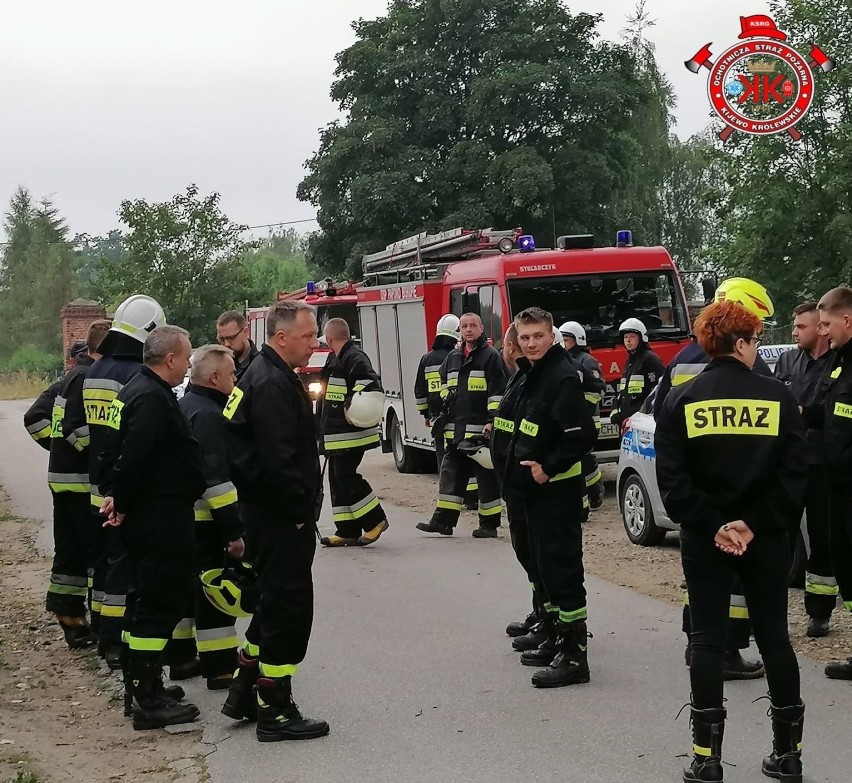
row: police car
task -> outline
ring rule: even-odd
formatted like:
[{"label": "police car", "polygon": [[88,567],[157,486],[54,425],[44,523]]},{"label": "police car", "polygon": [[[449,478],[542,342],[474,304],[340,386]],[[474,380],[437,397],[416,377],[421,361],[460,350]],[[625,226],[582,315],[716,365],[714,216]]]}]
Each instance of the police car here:
[{"label": "police car", "polygon": [[[653,546],[662,542],[668,532],[678,530],[678,525],[668,517],[662,501],[656,477],[656,457],[654,438],[656,425],[653,415],[653,404],[656,394],[656,389],[645,401],[639,411],[623,423],[617,475],[616,494],[626,534],[632,543],[642,546]],[[803,523],[791,574],[791,584],[803,584],[805,565],[809,549],[806,529]],[[782,352],[797,347],[794,345],[760,346],[759,352],[772,370]]]}]

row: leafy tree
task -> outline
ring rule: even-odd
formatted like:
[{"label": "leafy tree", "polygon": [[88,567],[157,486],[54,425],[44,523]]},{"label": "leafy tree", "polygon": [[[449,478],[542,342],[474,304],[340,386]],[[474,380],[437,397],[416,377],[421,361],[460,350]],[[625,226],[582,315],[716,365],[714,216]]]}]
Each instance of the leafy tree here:
[{"label": "leafy tree", "polygon": [[241,260],[251,244],[240,238],[246,227],[232,223],[220,209],[218,192],[202,197],[194,184],[167,202],[150,203],[142,199],[122,201],[119,213],[120,220],[130,229],[123,237],[124,254],[113,257],[101,255],[99,279],[105,298],[114,304],[135,293],[144,293],[157,299],[163,307],[169,322],[188,329],[195,344],[208,341],[212,337],[214,321],[223,310],[244,304],[244,295],[247,285],[246,272]]},{"label": "leafy tree", "polygon": [[90,299],[99,300],[102,294],[99,282],[99,276],[102,259],[105,258],[117,264],[121,262],[125,251],[122,233],[117,229],[113,229],[105,236],[92,236],[85,234],[79,234],[74,238],[73,242],[77,255],[76,276],[77,286],[77,295]]},{"label": "leafy tree", "polygon": [[248,275],[248,284],[246,299],[254,306],[264,306],[275,300],[276,293],[281,290],[290,291],[303,287],[310,276],[305,260],[304,238],[292,228],[280,233],[270,233],[269,237],[245,253],[242,262]]},{"label": "leafy tree", "polygon": [[607,237],[623,222],[616,209],[616,195],[636,181],[637,163],[644,153],[643,140],[636,141],[636,113],[661,101],[626,47],[598,40],[595,28],[601,16],[569,13],[560,0],[391,0],[387,16],[355,22],[356,43],[339,54],[331,95],[348,117],[322,130],[319,149],[307,163],[308,174],[296,191],[299,198],[316,206],[321,230],[309,239],[308,260],[334,273],[360,274],[360,255],[379,249],[405,234],[461,226],[521,226],[548,242],[554,233],[590,232]]}]

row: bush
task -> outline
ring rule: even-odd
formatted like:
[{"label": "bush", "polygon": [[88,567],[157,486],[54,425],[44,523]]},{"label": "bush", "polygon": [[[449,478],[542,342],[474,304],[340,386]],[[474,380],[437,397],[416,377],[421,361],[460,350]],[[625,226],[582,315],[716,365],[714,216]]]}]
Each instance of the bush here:
[{"label": "bush", "polygon": [[11,374],[23,373],[48,378],[62,373],[63,367],[63,359],[61,355],[46,353],[30,345],[24,345],[17,348],[9,358],[0,364],[0,373]]}]

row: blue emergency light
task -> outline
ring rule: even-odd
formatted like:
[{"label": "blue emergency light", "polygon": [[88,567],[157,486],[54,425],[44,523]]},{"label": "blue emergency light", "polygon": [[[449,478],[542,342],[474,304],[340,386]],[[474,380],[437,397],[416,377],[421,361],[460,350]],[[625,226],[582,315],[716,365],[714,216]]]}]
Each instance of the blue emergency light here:
[{"label": "blue emergency light", "polygon": [[308,281],[306,284],[306,294],[313,295],[316,293],[316,283],[313,281]]},{"label": "blue emergency light", "polygon": [[535,241],[533,235],[522,235],[517,239],[518,248],[521,253],[529,253],[535,251]]},{"label": "blue emergency light", "polygon": [[633,247],[632,231],[628,230],[617,230],[616,247]]}]

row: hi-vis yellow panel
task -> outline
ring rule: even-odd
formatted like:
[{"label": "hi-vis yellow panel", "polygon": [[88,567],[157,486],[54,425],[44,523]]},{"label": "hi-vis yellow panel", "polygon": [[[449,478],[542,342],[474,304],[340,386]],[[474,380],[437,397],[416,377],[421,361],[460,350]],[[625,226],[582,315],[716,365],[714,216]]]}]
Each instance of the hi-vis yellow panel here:
[{"label": "hi-vis yellow panel", "polygon": [[852,418],[852,405],[836,402],[834,410],[834,415],[847,418]]},{"label": "hi-vis yellow panel", "polygon": [[719,399],[690,403],[685,406],[687,434],[690,439],[707,435],[750,435],[777,436],[779,431],[780,409],[780,401],[739,399]]},{"label": "hi-vis yellow panel", "polygon": [[243,391],[235,386],[227,402],[223,411],[223,415],[230,420],[235,413],[244,395]]}]

